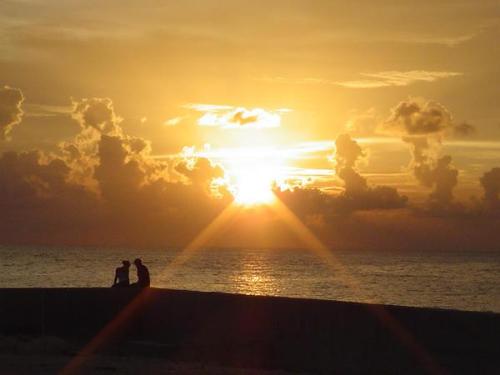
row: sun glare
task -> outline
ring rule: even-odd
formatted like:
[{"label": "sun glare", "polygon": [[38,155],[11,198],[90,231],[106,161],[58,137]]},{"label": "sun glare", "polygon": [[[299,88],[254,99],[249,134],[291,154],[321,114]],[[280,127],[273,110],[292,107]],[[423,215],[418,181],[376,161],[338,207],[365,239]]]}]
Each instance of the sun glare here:
[{"label": "sun glare", "polygon": [[251,167],[247,166],[242,166],[233,172],[235,180],[235,202],[241,205],[249,206],[273,203],[274,195],[272,188],[275,177],[270,169],[263,166],[255,166]]}]

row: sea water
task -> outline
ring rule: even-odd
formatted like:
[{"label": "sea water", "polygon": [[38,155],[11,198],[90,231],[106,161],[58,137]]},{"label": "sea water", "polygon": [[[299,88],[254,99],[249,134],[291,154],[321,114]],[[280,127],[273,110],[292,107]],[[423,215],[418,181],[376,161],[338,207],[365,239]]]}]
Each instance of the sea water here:
[{"label": "sea water", "polygon": [[[368,251],[332,252],[335,263],[326,263],[315,254],[307,250],[237,249],[201,249],[186,257],[182,250],[168,249],[150,249],[0,246],[0,287],[108,287],[112,284],[115,269],[125,258],[131,261],[140,256],[151,272],[152,286],[164,288],[323,299],[471,310],[500,312],[500,252],[410,252]],[[133,265],[130,270],[131,281],[135,281],[135,269]]]}]

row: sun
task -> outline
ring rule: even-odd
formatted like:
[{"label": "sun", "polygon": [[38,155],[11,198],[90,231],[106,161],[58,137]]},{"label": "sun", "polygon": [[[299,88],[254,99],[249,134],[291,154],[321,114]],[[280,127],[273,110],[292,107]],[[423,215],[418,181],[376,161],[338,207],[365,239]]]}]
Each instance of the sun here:
[{"label": "sun", "polygon": [[[209,146],[207,146],[202,155],[212,160],[216,160],[224,168],[225,176],[223,182],[232,194],[234,198],[234,203],[240,206],[251,206],[268,205],[273,203],[277,199],[274,193],[274,188],[277,186],[282,187],[286,179],[287,165],[286,160],[289,154],[275,146],[253,146],[221,148],[214,149]],[[252,141],[255,141],[256,137],[252,137]]]},{"label": "sun", "polygon": [[264,165],[255,165],[251,166],[247,165],[243,165],[232,171],[235,182],[234,190],[235,200],[236,203],[244,206],[251,206],[269,204],[273,202],[275,198],[275,196],[272,190],[275,177],[271,168]]}]

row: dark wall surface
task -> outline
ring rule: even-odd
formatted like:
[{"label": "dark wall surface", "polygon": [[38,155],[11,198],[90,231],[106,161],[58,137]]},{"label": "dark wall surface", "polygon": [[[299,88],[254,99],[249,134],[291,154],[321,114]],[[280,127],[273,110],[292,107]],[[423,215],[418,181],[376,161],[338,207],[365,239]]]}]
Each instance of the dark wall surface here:
[{"label": "dark wall surface", "polygon": [[365,373],[496,373],[500,370],[500,314],[376,305],[330,301],[251,296],[154,289],[94,289],[0,289],[0,335],[34,335],[55,336],[83,343],[93,342],[92,351],[109,351],[125,355],[159,356],[175,360],[199,361],[246,367],[291,369],[316,372]]}]

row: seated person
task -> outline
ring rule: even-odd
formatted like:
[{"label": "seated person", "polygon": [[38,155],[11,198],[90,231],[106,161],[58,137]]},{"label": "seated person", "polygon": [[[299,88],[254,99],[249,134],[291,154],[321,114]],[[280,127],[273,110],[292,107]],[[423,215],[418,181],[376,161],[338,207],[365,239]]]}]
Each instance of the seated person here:
[{"label": "seated person", "polygon": [[144,265],[142,263],[141,259],[138,258],[134,260],[135,267],[136,265],[138,281],[136,283],[132,284],[132,286],[141,287],[149,287],[150,285],[150,277],[148,268]]},{"label": "seated person", "polygon": [[130,263],[128,260],[124,260],[121,267],[116,268],[114,282],[112,286],[113,287],[128,287],[130,284],[129,277],[129,273]]}]

